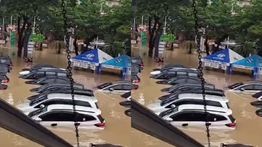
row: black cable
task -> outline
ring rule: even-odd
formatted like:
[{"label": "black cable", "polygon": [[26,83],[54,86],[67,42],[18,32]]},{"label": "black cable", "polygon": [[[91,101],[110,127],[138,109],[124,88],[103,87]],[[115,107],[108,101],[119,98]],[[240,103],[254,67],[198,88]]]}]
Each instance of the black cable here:
[{"label": "black cable", "polygon": [[77,115],[75,105],[76,107],[74,96],[74,80],[72,76],[72,69],[71,65],[72,65],[71,61],[71,57],[69,47],[69,34],[67,28],[68,30],[67,15],[66,17],[67,12],[66,9],[65,0],[62,0],[61,7],[62,7],[62,11],[64,26],[64,31],[66,43],[66,48],[68,64],[67,67],[67,76],[70,80],[71,92],[73,102],[73,106],[74,120],[74,124],[76,136],[77,142],[77,147],[79,147],[79,131],[78,129],[79,123],[77,123]]},{"label": "black cable", "polygon": [[205,80],[203,76],[203,70],[202,61],[202,57],[200,47],[200,34],[198,30],[199,28],[199,21],[197,8],[197,4],[196,1],[198,0],[193,0],[192,6],[193,8],[193,14],[195,23],[194,30],[195,28],[195,32],[197,44],[198,59],[199,61],[198,69],[199,75],[198,75],[201,80],[202,93],[203,97],[204,105],[204,110],[206,118],[205,117],[206,121],[205,125],[206,127],[206,132],[207,136],[208,146],[209,147],[211,146],[210,141],[210,132],[209,127],[210,123],[208,123],[209,119],[208,121],[209,116],[208,118],[209,113],[208,115],[207,110],[207,104],[205,96]]}]

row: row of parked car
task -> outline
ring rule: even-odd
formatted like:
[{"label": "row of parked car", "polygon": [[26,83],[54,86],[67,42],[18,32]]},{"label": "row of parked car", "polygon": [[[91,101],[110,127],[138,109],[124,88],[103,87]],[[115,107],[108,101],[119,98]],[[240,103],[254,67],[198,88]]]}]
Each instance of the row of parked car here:
[{"label": "row of parked car", "polygon": [[[185,127],[190,126],[205,126],[207,119],[210,128],[214,128],[235,129],[236,125],[236,121],[232,115],[232,111],[229,105],[229,101],[225,95],[223,90],[217,89],[214,85],[207,82],[204,83],[205,95],[205,101],[203,100],[201,80],[198,76],[198,71],[195,69],[185,67],[181,65],[168,65],[160,69],[155,69],[151,74],[151,78],[162,80],[155,83],[170,85],[171,87],[160,90],[169,94],[162,96],[154,103],[147,106],[150,109],[156,114],[173,125]],[[204,104],[206,104],[207,115],[206,116]]]},{"label": "row of parked car", "polygon": [[7,89],[8,86],[5,84],[9,83],[9,79],[7,75],[12,69],[13,63],[12,65],[12,61],[9,56],[0,56],[0,90],[4,90]]},{"label": "row of parked car", "polygon": [[[74,121],[76,120],[80,128],[91,129],[104,129],[105,125],[105,120],[101,115],[101,111],[99,108],[97,99],[94,95],[93,91],[85,88],[82,84],[76,83],[75,82],[73,86],[74,90],[74,101],[72,100],[70,80],[68,79],[67,74],[65,69],[58,68],[51,65],[36,65],[29,69],[24,69],[20,73],[20,78],[27,79],[25,83],[29,84],[40,85],[40,87],[31,89],[31,91],[38,94],[28,97],[26,102],[17,106],[22,112],[32,119],[45,126],[50,126],[71,127],[74,125]],[[75,111],[77,115],[75,116],[73,105],[75,105]]]},{"label": "row of parked car", "polygon": [[262,117],[262,82],[260,81],[248,81],[250,82],[242,83],[236,83],[228,87],[232,92],[248,94],[252,94],[252,97],[256,99],[256,101],[251,102],[251,106],[252,105],[258,108],[258,110],[256,110],[256,114],[261,117]]}]

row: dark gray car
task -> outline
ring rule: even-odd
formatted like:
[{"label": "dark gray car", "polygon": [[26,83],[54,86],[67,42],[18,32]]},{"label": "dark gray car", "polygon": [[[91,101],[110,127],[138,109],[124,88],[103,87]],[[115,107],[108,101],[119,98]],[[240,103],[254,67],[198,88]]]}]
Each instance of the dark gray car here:
[{"label": "dark gray car", "polygon": [[[196,84],[184,83],[182,84],[178,84],[173,86],[169,88],[165,88],[160,91],[165,92],[171,93],[175,92],[176,90],[185,89],[191,89],[199,87],[202,87],[201,83]],[[215,89],[215,86],[212,84],[207,84],[207,83],[203,86],[206,88],[211,89]]]},{"label": "dark gray car", "polygon": [[[50,83],[52,84],[47,84],[42,86],[38,88],[34,88],[30,90],[33,92],[41,93],[47,90],[64,88],[64,89],[69,88],[71,88],[71,85],[69,84],[56,84]],[[76,84],[72,85],[76,88],[80,89],[84,89],[84,86],[81,84],[74,83]]]}]

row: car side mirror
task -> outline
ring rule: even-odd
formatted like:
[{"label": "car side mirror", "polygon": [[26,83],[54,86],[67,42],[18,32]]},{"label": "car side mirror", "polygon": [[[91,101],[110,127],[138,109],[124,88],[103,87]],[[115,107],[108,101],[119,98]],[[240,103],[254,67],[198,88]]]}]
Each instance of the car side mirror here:
[{"label": "car side mirror", "polygon": [[42,119],[38,117],[34,120],[38,122],[42,121]]},{"label": "car side mirror", "polygon": [[46,105],[42,104],[41,103],[40,108],[44,108],[45,106]]},{"label": "car side mirror", "polygon": [[113,91],[114,89],[113,88],[109,88],[109,91]]},{"label": "car side mirror", "polygon": [[173,118],[168,117],[164,119],[169,122],[174,120],[171,119]]},{"label": "car side mirror", "polygon": [[171,108],[175,108],[176,106],[177,105],[173,104],[172,103]]},{"label": "car side mirror", "polygon": [[240,91],[244,91],[245,89],[244,88],[240,88]]}]

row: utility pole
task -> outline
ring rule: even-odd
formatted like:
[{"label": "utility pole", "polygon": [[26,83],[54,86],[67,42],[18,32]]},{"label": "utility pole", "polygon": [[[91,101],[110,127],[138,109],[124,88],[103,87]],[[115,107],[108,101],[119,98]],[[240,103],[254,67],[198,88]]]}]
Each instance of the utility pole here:
[{"label": "utility pole", "polygon": [[165,16],[164,28],[163,29],[163,34],[166,34],[167,21],[167,16]]}]

